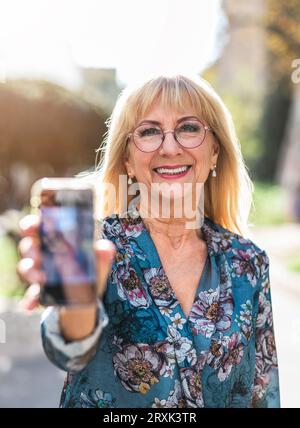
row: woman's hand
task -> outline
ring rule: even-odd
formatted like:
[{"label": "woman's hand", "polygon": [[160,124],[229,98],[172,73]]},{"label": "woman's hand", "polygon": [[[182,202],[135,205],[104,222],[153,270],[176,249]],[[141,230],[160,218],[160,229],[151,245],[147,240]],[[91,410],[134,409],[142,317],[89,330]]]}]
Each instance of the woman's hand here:
[{"label": "woman's hand", "polygon": [[[21,303],[23,307],[29,310],[33,309],[39,305],[39,298],[41,287],[43,287],[46,281],[45,273],[41,269],[41,262],[42,258],[40,248],[40,244],[38,232],[39,224],[39,217],[34,215],[28,215],[20,221],[19,226],[23,237],[20,242],[18,247],[21,258],[17,267],[17,271],[22,280],[30,284]],[[96,301],[95,304],[87,305],[81,308],[64,307],[60,308],[60,321],[65,337],[71,340],[79,339],[91,333],[94,327],[96,318]],[[99,295],[103,295],[106,287],[108,275],[109,275],[115,254],[115,245],[110,241],[105,239],[101,239],[95,242],[94,247],[96,258],[97,287]]]}]

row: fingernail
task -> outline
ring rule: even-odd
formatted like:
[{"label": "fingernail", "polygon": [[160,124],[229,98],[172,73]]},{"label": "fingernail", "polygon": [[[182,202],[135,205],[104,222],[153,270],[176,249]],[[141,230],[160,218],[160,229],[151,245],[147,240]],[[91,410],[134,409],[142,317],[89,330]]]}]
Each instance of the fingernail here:
[{"label": "fingernail", "polygon": [[31,258],[25,258],[20,261],[20,267],[22,271],[25,270],[23,271],[28,271],[33,267],[34,263],[33,259]]},{"label": "fingernail", "polygon": [[99,240],[95,242],[95,246],[96,250],[113,250],[115,247],[113,243],[111,241],[107,240]]}]

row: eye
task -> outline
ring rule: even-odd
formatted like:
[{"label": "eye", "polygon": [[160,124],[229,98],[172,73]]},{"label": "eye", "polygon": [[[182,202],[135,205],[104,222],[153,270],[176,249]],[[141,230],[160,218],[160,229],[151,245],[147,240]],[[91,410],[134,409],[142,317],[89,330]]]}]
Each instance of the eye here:
[{"label": "eye", "polygon": [[142,126],[135,131],[137,131],[136,135],[140,138],[152,136],[161,134],[161,132],[160,128],[153,126]]},{"label": "eye", "polygon": [[200,131],[202,127],[201,124],[197,123],[189,122],[188,122],[181,124],[179,127],[179,131],[182,132],[199,132],[199,129]]}]

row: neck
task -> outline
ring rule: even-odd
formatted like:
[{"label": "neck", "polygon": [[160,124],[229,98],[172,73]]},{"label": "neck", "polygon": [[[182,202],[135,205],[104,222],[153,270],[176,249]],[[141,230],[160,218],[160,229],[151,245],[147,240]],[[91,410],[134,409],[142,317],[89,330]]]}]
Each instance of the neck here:
[{"label": "neck", "polygon": [[160,217],[154,217],[149,214],[148,210],[144,207],[142,203],[139,203],[137,207],[140,214],[147,229],[152,237],[160,240],[160,242],[165,241],[166,245],[170,245],[174,248],[177,249],[181,247],[188,242],[196,240],[203,240],[201,228],[187,228],[187,223],[194,221],[195,223],[195,219],[187,218],[183,216],[178,218],[179,217],[171,217],[166,218]]}]

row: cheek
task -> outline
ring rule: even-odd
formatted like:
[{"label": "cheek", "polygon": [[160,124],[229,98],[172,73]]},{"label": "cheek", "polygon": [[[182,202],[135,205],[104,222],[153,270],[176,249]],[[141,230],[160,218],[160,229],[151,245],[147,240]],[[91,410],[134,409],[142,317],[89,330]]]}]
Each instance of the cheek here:
[{"label": "cheek", "polygon": [[209,173],[211,165],[211,161],[210,154],[209,150],[205,149],[200,151],[196,154],[198,155],[194,157],[195,165],[195,169],[197,181],[205,181]]},{"label": "cheek", "polygon": [[132,157],[132,162],[135,173],[135,175],[137,179],[137,181],[144,182],[148,181],[151,177],[152,172],[151,167],[152,156],[149,154],[150,155],[144,154],[134,153]]}]

